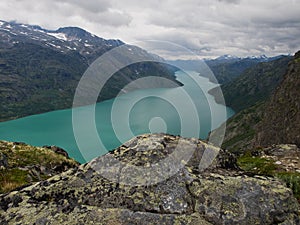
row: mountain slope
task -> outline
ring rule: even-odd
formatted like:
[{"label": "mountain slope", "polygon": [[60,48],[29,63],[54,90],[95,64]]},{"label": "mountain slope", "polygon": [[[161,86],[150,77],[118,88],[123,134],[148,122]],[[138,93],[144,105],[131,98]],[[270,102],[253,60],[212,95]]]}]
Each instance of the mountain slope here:
[{"label": "mountain slope", "polygon": [[[56,31],[49,31],[36,26],[6,22],[2,21],[0,24],[0,97],[1,104],[0,109],[0,121],[7,120],[58,109],[69,108],[72,106],[73,98],[77,85],[81,77],[90,64],[97,58],[107,51],[119,46],[123,46],[130,54],[143,55],[154,59],[154,56],[135,46],[129,46],[118,40],[106,40],[98,37],[80,28],[72,27],[61,28]],[[176,82],[174,74],[169,68],[160,63],[144,62],[131,65],[114,74],[112,78],[107,82],[97,101],[101,101],[115,97],[125,85],[136,79],[148,76],[161,76]]]},{"label": "mountain slope", "polygon": [[257,131],[256,144],[262,145],[264,146],[272,144],[284,143],[295,144],[300,146],[300,94],[299,90],[300,84],[300,52],[297,52],[294,58],[290,64],[287,74],[285,76],[283,81],[277,89],[275,93],[272,97],[270,103],[266,107],[263,118],[262,123],[258,127]]},{"label": "mountain slope", "polygon": [[[297,144],[299,147],[300,121],[299,115],[300,110],[299,101],[299,83],[300,79],[299,70],[299,51],[290,62],[288,66],[288,69],[281,82],[275,89],[273,95],[267,100],[257,102],[251,107],[249,107],[239,112],[227,121],[226,126],[226,133],[224,138],[223,147],[233,152],[242,153],[257,146],[266,146],[276,144]],[[212,132],[216,134],[218,133],[218,129]],[[276,63],[274,68],[278,68]],[[255,80],[249,83],[255,83]],[[280,59],[279,61],[286,59]],[[278,62],[277,60],[273,62]],[[266,65],[265,63],[261,65]],[[253,80],[255,76],[252,77]]]},{"label": "mountain slope", "polygon": [[[287,70],[288,64],[292,57],[284,56],[280,58],[269,62],[260,63],[248,69],[243,73],[235,79],[228,83],[221,85],[221,87],[226,104],[232,108],[237,112],[252,106],[259,102],[263,102],[273,93],[274,89],[278,86]],[[217,102],[221,102],[220,98],[217,94],[218,89],[213,89],[208,92],[213,95],[214,95]]]}]

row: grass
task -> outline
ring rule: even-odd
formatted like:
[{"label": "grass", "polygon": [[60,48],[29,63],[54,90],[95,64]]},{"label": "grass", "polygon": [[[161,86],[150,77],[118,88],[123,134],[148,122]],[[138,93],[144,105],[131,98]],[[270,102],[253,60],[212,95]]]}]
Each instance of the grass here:
[{"label": "grass", "polygon": [[238,159],[238,165],[244,170],[248,172],[254,173],[260,175],[274,176],[274,172],[277,168],[277,167],[274,163],[274,161],[258,157],[251,156],[248,154],[246,154]]},{"label": "grass", "polygon": [[[9,165],[5,168],[0,168],[0,193],[3,193],[11,191],[18,187],[26,185],[37,181],[44,180],[57,173],[54,168],[61,165],[66,165],[68,169],[74,167],[78,165],[78,163],[72,159],[68,159],[62,155],[56,153],[49,149],[37,147],[35,147],[20,143],[18,144],[10,142],[0,141],[0,152],[5,155],[5,156]],[[39,167],[46,167],[46,172],[39,171]],[[39,175],[35,176],[36,171]]]},{"label": "grass", "polygon": [[273,160],[266,159],[258,157],[251,156],[250,152],[238,158],[238,164],[244,171],[260,175],[271,176],[279,178],[282,181],[293,191],[294,195],[300,203],[300,174],[296,172],[292,172],[280,171],[277,166]]},{"label": "grass", "polygon": [[24,185],[29,184],[28,177],[28,172],[26,171],[21,170],[17,168],[13,168],[15,169],[5,170],[5,173],[2,169],[0,176],[0,185],[1,183],[0,189],[0,193],[4,193],[12,190],[16,188]]},{"label": "grass", "polygon": [[291,188],[292,189],[295,196],[298,200],[300,203],[300,175],[299,173],[287,172],[279,172],[281,173],[277,173],[276,176],[286,183],[287,187]]}]

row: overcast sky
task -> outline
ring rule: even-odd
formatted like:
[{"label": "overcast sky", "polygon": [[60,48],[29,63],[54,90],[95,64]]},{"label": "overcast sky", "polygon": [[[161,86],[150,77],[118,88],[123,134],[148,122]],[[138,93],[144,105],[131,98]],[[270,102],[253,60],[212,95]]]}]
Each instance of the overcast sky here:
[{"label": "overcast sky", "polygon": [[[129,44],[134,44],[138,41],[153,40],[158,40],[170,42],[183,46],[191,50],[200,57],[213,57],[226,54],[241,56],[260,55],[265,54],[269,56],[293,53],[300,49],[300,0],[167,0],[47,0],[11,0],[0,2],[0,19],[8,21],[15,20],[19,22],[39,25],[48,29],[56,29],[65,26],[77,26],[85,29],[101,37],[109,39],[120,39]],[[180,55],[167,49],[155,52],[166,58],[190,57],[187,55]]]}]

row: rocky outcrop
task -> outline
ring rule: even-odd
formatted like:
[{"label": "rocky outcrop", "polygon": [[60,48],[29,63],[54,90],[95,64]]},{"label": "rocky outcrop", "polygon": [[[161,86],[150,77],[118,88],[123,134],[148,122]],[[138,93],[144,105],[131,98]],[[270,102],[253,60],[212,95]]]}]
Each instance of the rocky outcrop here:
[{"label": "rocky outcrop", "polygon": [[295,54],[294,58],[290,64],[288,71],[283,81],[277,89],[269,104],[267,105],[262,122],[257,130],[256,141],[258,145],[267,146],[271,144],[295,144],[300,146],[300,96],[299,92],[300,82],[300,51]]},{"label": "rocky outcrop", "polygon": [[260,151],[260,155],[261,157],[266,159],[271,160],[277,165],[277,170],[281,170],[287,172],[296,172],[300,174],[300,149],[295,145],[286,144],[283,144],[279,145],[273,145],[269,147],[265,148]]},{"label": "rocky outcrop", "polygon": [[[162,134],[140,135],[104,156],[98,158],[86,164],[25,188],[0,196],[0,216],[1,224],[147,224],[193,224],[197,225],[220,224],[237,224],[241,225],[256,224],[299,224],[298,204],[290,189],[274,178],[248,176],[238,169],[235,157],[226,151],[220,150],[197,139],[186,139]],[[162,174],[156,174],[155,165],[175,155],[172,159],[175,163],[169,165],[169,169],[177,172],[161,181]],[[176,161],[180,155],[176,151],[189,152],[191,157],[188,161],[181,160]],[[139,168],[146,168],[149,173],[139,174]],[[112,159],[116,159],[122,164],[116,167]],[[112,173],[116,176],[110,176],[120,182],[115,182],[108,178]],[[149,182],[136,186],[131,184],[141,184],[145,181]],[[136,170],[129,170],[135,165]]]},{"label": "rocky outcrop", "polygon": [[49,148],[45,148],[35,147],[19,142],[12,142],[0,141],[0,193],[8,192],[14,189],[22,186],[31,184],[35,182],[44,180],[54,175],[61,173],[70,169],[78,166],[80,164],[74,160],[69,158],[67,153],[62,149],[58,147],[53,146]]}]

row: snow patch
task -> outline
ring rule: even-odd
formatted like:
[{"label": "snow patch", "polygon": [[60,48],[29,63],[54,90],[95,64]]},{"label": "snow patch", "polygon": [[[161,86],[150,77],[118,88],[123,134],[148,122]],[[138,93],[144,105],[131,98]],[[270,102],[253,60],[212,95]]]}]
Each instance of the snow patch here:
[{"label": "snow patch", "polygon": [[41,40],[39,38],[35,37],[30,37],[31,39],[36,40]]},{"label": "snow patch", "polygon": [[46,33],[49,35],[61,40],[67,41],[68,40],[65,34],[63,33]]},{"label": "snow patch", "polygon": [[57,46],[57,45],[50,43],[45,44],[48,45],[49,47],[49,45],[56,48],[60,49],[61,47],[62,46]]},{"label": "snow patch", "polygon": [[93,45],[88,44],[84,43],[84,46],[87,47],[92,47]]},{"label": "snow patch", "polygon": [[27,27],[29,26],[22,24],[20,26],[25,28],[29,28]]},{"label": "snow patch", "polygon": [[0,28],[0,30],[3,30],[8,32],[13,35],[18,35],[16,33],[12,32],[8,29],[2,28]]},{"label": "snow patch", "polygon": [[4,22],[0,21],[0,26],[4,25]]},{"label": "snow patch", "polygon": [[38,32],[45,33],[45,31],[37,29],[34,29],[34,31]]}]

